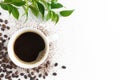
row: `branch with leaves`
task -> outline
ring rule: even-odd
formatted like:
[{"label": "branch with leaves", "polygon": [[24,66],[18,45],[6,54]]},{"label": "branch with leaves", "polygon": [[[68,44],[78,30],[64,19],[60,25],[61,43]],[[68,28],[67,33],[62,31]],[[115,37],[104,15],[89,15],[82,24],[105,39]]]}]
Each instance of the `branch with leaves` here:
[{"label": "branch with leaves", "polygon": [[46,21],[50,20],[56,23],[59,21],[59,17],[67,17],[71,15],[74,10],[63,10],[59,11],[59,10],[63,8],[64,9],[66,8],[62,5],[62,4],[57,1],[59,0],[4,0],[1,2],[0,3],[1,8],[9,12],[9,14],[11,14],[17,19],[19,19],[20,14],[19,12],[19,8],[23,8],[27,19],[28,17],[29,9],[30,9],[34,16],[38,17],[39,16],[43,19],[41,20],[46,20]]}]

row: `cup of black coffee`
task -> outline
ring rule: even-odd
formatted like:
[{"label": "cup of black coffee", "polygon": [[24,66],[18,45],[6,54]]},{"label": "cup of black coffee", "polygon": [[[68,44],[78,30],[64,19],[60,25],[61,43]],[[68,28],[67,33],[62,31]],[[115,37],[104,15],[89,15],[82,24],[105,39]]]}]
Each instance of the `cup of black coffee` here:
[{"label": "cup of black coffee", "polygon": [[10,58],[13,62],[15,64],[20,67],[25,68],[33,68],[38,66],[43,63],[46,59],[48,55],[49,49],[49,43],[47,38],[40,30],[33,28],[27,27],[22,29],[21,29],[15,32],[12,36],[8,44],[8,54]]}]

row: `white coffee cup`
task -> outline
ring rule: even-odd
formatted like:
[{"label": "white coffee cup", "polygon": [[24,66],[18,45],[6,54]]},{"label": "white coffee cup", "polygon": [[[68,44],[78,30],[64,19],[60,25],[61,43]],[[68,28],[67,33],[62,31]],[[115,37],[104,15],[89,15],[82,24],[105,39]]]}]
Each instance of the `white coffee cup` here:
[{"label": "white coffee cup", "polygon": [[[41,31],[35,28],[26,27],[26,28],[21,29],[15,32],[11,37],[8,43],[8,53],[9,57],[14,64],[20,67],[25,68],[32,68],[37,67],[43,63],[46,59],[48,55],[49,51],[49,41],[48,40],[49,38],[44,35]],[[19,59],[21,58],[18,58],[14,51],[14,44],[16,40],[21,34],[26,33],[27,32],[32,32],[36,33],[42,37],[44,41],[45,45],[45,46],[44,50],[40,52],[36,60],[31,62],[26,62]]]}]

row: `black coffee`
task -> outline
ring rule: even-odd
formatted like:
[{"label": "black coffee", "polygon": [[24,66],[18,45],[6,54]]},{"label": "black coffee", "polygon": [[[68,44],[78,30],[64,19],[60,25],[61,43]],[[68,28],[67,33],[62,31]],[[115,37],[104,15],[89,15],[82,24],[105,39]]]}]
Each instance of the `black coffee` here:
[{"label": "black coffee", "polygon": [[27,32],[22,34],[21,34],[16,40],[14,44],[14,51],[17,57],[18,57],[23,61],[27,62],[31,62],[35,60],[37,59],[35,58],[37,58],[40,51],[44,50],[45,46],[45,43],[42,37],[35,33],[31,32]]}]

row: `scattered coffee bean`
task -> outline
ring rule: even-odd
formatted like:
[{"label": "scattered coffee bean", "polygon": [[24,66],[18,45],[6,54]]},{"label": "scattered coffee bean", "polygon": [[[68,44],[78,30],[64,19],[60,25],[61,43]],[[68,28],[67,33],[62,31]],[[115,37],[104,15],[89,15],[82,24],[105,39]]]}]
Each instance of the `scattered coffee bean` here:
[{"label": "scattered coffee bean", "polygon": [[3,22],[3,19],[0,19],[0,22]]},{"label": "scattered coffee bean", "polygon": [[10,28],[8,25],[7,27],[8,31]]},{"label": "scattered coffee bean", "polygon": [[27,69],[27,73],[31,72],[29,71],[31,70]]},{"label": "scattered coffee bean", "polygon": [[66,69],[66,66],[63,66],[60,68],[65,69]]},{"label": "scattered coffee bean", "polygon": [[58,63],[55,63],[54,65],[55,67],[58,66]]},{"label": "scattered coffee bean", "polygon": [[0,78],[4,77],[4,74],[0,74]]},{"label": "scattered coffee bean", "polygon": [[4,24],[2,24],[2,28],[5,29],[6,27],[6,25]]},{"label": "scattered coffee bean", "polygon": [[25,75],[23,74],[25,73],[20,73],[21,76]]},{"label": "scattered coffee bean", "polygon": [[2,33],[0,33],[0,36],[2,36]]},{"label": "scattered coffee bean", "polygon": [[55,72],[51,75],[56,76],[58,74]]},{"label": "scattered coffee bean", "polygon": [[6,23],[4,24],[8,24],[8,20],[3,21]]},{"label": "scattered coffee bean", "polygon": [[24,78],[27,79],[27,77],[28,76],[24,75]]},{"label": "scattered coffee bean", "polygon": [[34,72],[31,72],[31,75],[34,75]]},{"label": "scattered coffee bean", "polygon": [[5,35],[3,36],[6,38],[9,36]]},{"label": "scattered coffee bean", "polygon": [[42,74],[39,74],[39,77],[42,77]]},{"label": "scattered coffee bean", "polygon": [[43,76],[43,80],[44,79],[47,77]]},{"label": "scattered coffee bean", "polygon": [[48,74],[49,73],[45,72],[45,76],[48,76]]},{"label": "scattered coffee bean", "polygon": [[0,29],[3,31],[6,29],[2,28]]}]

